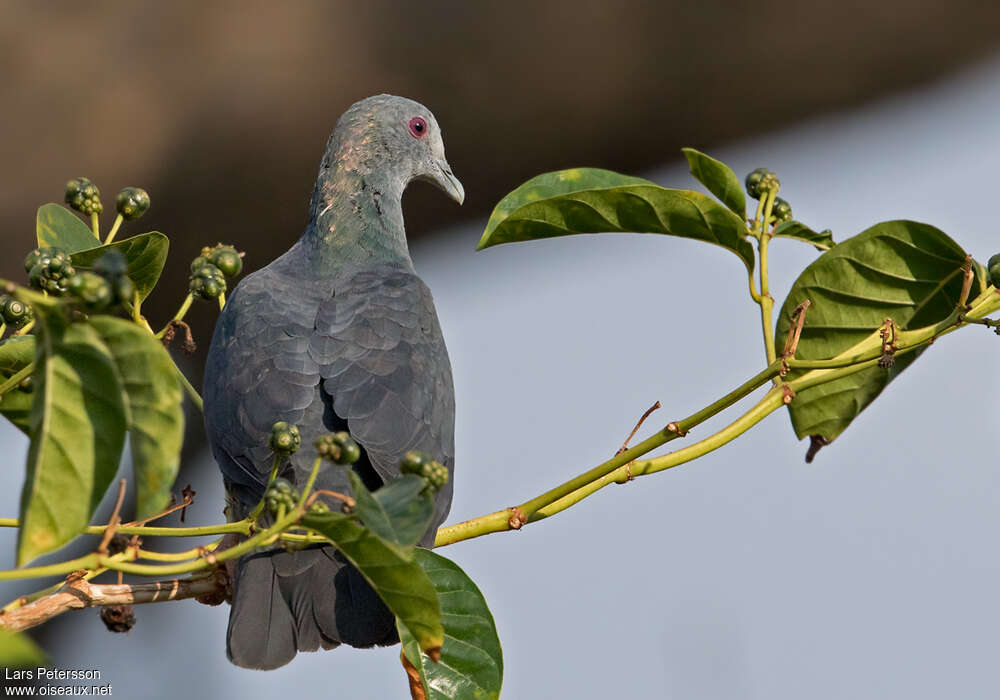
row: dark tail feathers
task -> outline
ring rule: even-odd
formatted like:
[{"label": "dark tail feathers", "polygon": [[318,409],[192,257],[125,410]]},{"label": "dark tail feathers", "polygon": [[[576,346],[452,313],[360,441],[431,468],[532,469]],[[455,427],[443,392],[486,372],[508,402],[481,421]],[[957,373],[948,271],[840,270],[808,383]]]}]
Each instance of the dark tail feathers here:
[{"label": "dark tail feathers", "polygon": [[393,644],[399,642],[393,615],[358,571],[331,546],[316,546],[296,552],[276,551],[257,553],[243,557],[238,563],[227,637],[227,656],[238,666],[257,669],[273,669],[288,663],[298,651],[314,651],[319,648],[330,649],[342,643],[357,647]]}]

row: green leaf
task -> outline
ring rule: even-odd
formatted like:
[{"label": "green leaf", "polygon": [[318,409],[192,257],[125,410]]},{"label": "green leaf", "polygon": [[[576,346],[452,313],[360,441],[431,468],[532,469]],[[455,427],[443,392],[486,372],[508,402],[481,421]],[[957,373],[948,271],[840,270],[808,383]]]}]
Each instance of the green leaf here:
[{"label": "green leaf", "polygon": [[172,360],[162,344],[146,330],[126,320],[102,315],[91,317],[90,322],[96,329],[112,355],[123,386],[136,490],[136,519],[142,519],[160,513],[168,504],[179,466],[184,431],[183,394]]},{"label": "green leaf", "polygon": [[[22,633],[11,632],[0,628],[0,665],[9,669],[33,669],[43,666],[47,666],[49,662],[45,654],[30,637]],[[17,677],[8,672],[5,678],[12,679]]]},{"label": "green leaf", "polygon": [[[920,328],[942,321],[955,309],[962,289],[965,253],[950,237],[930,225],[909,221],[890,221],[876,225],[830,249],[809,265],[795,282],[781,310],[777,325],[776,344],[780,349],[789,330],[792,310],[802,301],[810,300],[796,354],[798,359],[815,360],[833,358],[871,335],[890,317],[902,331]],[[831,442],[878,396],[885,386],[916,359],[922,349],[899,356],[889,370],[875,367],[799,392],[788,408],[797,438],[818,435]],[[986,284],[977,265],[970,299],[983,291]],[[802,374],[802,370],[789,374],[789,379]]]},{"label": "green leaf", "polygon": [[422,650],[431,651],[441,647],[444,639],[440,608],[434,587],[414,557],[414,549],[402,547],[381,539],[368,529],[341,513],[307,514],[303,519],[303,524],[328,538],[337,548],[360,572],[418,643]]},{"label": "green leaf", "polygon": [[785,237],[795,239],[811,244],[819,250],[823,251],[828,250],[835,245],[831,230],[825,230],[820,233],[813,231],[800,222],[796,221],[787,221],[778,225],[772,233],[773,236],[780,237]]},{"label": "green leaf", "polygon": [[440,601],[445,633],[440,659],[436,664],[420,652],[418,646],[402,625],[397,624],[405,656],[419,672],[428,692],[428,700],[471,700],[494,699],[499,697],[503,676],[503,662],[502,651],[493,618],[482,594],[471,579],[453,562],[428,550],[416,549],[416,558],[434,585]]},{"label": "green leaf", "polygon": [[19,566],[66,543],[85,528],[118,470],[126,429],[126,410],[122,400],[123,390],[110,350],[93,327],[86,323],[66,324],[58,309],[44,312],[36,307],[38,330],[34,375],[35,385],[30,421],[27,472],[21,499],[17,559]]},{"label": "green leaf", "polygon": [[746,220],[746,199],[742,184],[730,167],[722,162],[692,148],[681,148],[687,160],[691,174],[742,220]]},{"label": "green leaf", "polygon": [[356,513],[370,530],[383,539],[404,547],[413,547],[426,534],[434,514],[435,504],[425,479],[417,475],[409,474],[391,480],[374,492],[369,492],[357,474],[351,469],[349,475],[356,503]]},{"label": "green leaf", "polygon": [[142,234],[107,245],[89,248],[73,253],[72,258],[74,266],[83,269],[91,268],[98,258],[112,249],[117,249],[124,255],[128,263],[128,274],[140,296],[140,300],[144,300],[154,288],[161,274],[167,258],[169,247],[169,239],[163,234],[155,231]]},{"label": "green leaf", "polygon": [[543,174],[529,180],[502,199],[494,209],[477,249],[482,249],[493,245],[581,233],[620,232],[655,233],[673,235],[717,244],[737,254],[751,272],[755,261],[753,247],[745,237],[745,223],[735,214],[706,195],[692,191],[663,188],[648,181],[604,170],[583,168]]},{"label": "green leaf", "polygon": [[81,219],[68,209],[58,204],[48,203],[38,209],[36,221],[36,234],[39,247],[58,247],[69,253],[80,251],[94,246],[95,242],[99,242],[90,228]]},{"label": "green leaf", "polygon": [[[0,343],[0,381],[8,379],[33,361],[35,353],[35,340],[33,336],[23,336],[11,337]],[[0,413],[4,416],[23,432],[27,433],[29,428],[29,418],[32,401],[33,393],[17,388],[10,390],[0,398]]]}]

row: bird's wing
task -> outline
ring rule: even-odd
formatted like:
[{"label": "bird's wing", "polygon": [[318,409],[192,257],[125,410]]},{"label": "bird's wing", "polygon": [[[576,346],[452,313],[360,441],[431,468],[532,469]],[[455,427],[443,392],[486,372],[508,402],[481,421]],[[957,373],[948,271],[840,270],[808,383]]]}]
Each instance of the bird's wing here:
[{"label": "bird's wing", "polygon": [[318,364],[310,357],[309,348],[319,301],[330,294],[322,285],[306,284],[285,274],[276,265],[258,271],[244,279],[229,299],[217,323],[206,365],[204,391],[206,432],[221,470],[230,483],[244,489],[252,502],[262,495],[272,461],[268,444],[272,426],[278,420],[300,425],[306,411],[315,400],[320,377]]},{"label": "bird's wing", "polygon": [[[304,445],[291,461],[297,475],[308,474],[314,453],[312,442],[320,433],[347,427],[382,481],[398,476],[400,459],[409,450],[424,451],[452,470],[454,461],[454,395],[450,365],[429,289],[411,270],[387,263],[358,269],[327,284],[290,277],[278,266],[267,267],[246,278],[231,296],[218,322],[206,366],[204,390],[206,430],[220,469],[244,505],[253,505],[262,494],[273,461],[268,443],[272,425],[280,420],[299,425]],[[316,485],[340,492],[346,488],[346,477],[338,470],[327,469]],[[443,521],[451,505],[452,480],[437,494],[436,525]]]},{"label": "bird's wing", "polygon": [[[421,450],[452,470],[454,459],[454,394],[450,364],[430,291],[411,269],[389,264],[362,268],[341,278],[332,297],[320,303],[309,348],[309,357],[319,365],[323,391],[331,401],[334,413],[347,422],[350,433],[364,449],[375,471],[384,481],[400,474],[399,460],[409,450]],[[452,479],[437,497],[437,523],[442,522],[451,504]]]}]

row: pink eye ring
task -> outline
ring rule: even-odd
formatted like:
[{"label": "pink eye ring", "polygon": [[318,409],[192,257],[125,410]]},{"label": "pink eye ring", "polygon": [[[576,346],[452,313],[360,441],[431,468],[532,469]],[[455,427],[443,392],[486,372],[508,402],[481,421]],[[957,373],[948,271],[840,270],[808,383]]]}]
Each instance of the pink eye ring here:
[{"label": "pink eye ring", "polygon": [[427,131],[427,124],[425,119],[421,117],[414,117],[409,122],[409,129],[411,134],[418,139],[423,138]]}]

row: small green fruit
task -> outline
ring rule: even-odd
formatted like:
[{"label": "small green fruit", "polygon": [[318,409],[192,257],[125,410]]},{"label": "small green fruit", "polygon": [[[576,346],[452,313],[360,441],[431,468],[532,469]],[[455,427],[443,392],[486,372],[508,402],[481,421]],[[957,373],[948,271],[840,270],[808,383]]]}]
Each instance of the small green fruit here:
[{"label": "small green fruit", "polygon": [[765,194],[773,189],[776,191],[780,184],[776,175],[772,172],[765,168],[758,168],[748,174],[745,180],[746,190],[751,197],[759,200]]},{"label": "small green fruit", "polygon": [[400,469],[403,474],[407,473],[411,474],[422,475],[423,469],[426,464],[431,461],[428,455],[417,451],[408,451],[403,457],[400,464]]},{"label": "small green fruit", "polygon": [[132,221],[141,217],[148,209],[150,204],[150,200],[147,192],[140,188],[130,187],[126,187],[119,192],[116,198],[116,208],[118,213],[127,221]]},{"label": "small green fruit", "polygon": [[189,283],[189,291],[197,297],[206,300],[216,299],[226,291],[226,283],[224,275],[219,268],[211,264],[205,264],[190,274]]},{"label": "small green fruit", "polygon": [[436,461],[432,461],[424,466],[421,475],[427,479],[432,489],[438,490],[448,483],[449,477],[449,473],[448,468]]},{"label": "small green fruit", "polygon": [[93,267],[95,273],[109,280],[109,281],[127,274],[128,270],[128,261],[120,250],[114,249],[109,250],[96,260]]},{"label": "small green fruit", "polygon": [[75,210],[87,215],[95,213],[99,214],[104,210],[100,200],[100,194],[96,185],[87,178],[81,177],[69,181],[66,186],[65,200],[68,205]]},{"label": "small green fruit", "polygon": [[193,260],[190,267],[190,272],[193,273],[206,265],[212,264],[210,258],[205,256],[201,255]]},{"label": "small green fruit", "polygon": [[1000,254],[995,254],[989,260],[987,266],[990,283],[996,288],[1000,289]]},{"label": "small green fruit", "polygon": [[77,274],[70,279],[68,285],[68,292],[81,301],[83,305],[88,311],[97,312],[104,310],[110,305],[114,298],[111,285],[106,279],[95,273],[84,271]]},{"label": "small green fruit", "polygon": [[360,458],[361,452],[359,446],[347,432],[342,431],[332,434],[322,435],[314,443],[318,454],[321,458],[329,460],[342,465],[352,464]]},{"label": "small green fruit", "polygon": [[775,218],[775,222],[779,223],[792,220],[792,210],[790,204],[782,198],[776,197],[772,209],[772,214]]},{"label": "small green fruit", "polygon": [[290,482],[282,478],[276,478],[267,488],[264,498],[266,507],[271,514],[276,515],[282,507],[287,512],[294,508],[297,504],[299,495]]},{"label": "small green fruit", "polygon": [[283,421],[279,421],[273,425],[269,444],[273,452],[277,455],[284,456],[288,456],[295,453],[299,449],[301,442],[301,437],[298,427]]},{"label": "small green fruit", "polygon": [[14,330],[19,330],[29,323],[33,317],[33,312],[30,306],[19,300],[9,296],[4,295],[0,297],[0,315],[5,323]]},{"label": "small green fruit", "polygon": [[212,253],[209,259],[211,263],[217,266],[228,279],[239,275],[243,267],[243,263],[239,253],[233,246],[218,246]]},{"label": "small green fruit", "polygon": [[30,285],[35,288],[43,290],[52,294],[59,295],[66,291],[67,282],[74,276],[76,272],[72,265],[70,255],[59,248],[47,247],[37,249],[28,254],[25,261],[25,266],[28,271]]}]

